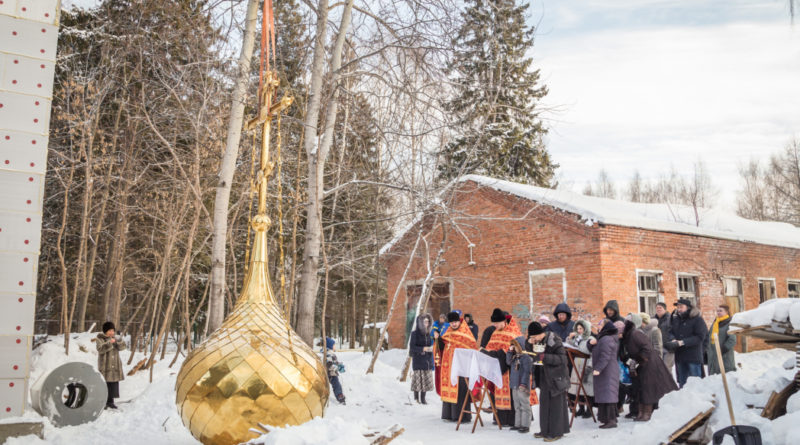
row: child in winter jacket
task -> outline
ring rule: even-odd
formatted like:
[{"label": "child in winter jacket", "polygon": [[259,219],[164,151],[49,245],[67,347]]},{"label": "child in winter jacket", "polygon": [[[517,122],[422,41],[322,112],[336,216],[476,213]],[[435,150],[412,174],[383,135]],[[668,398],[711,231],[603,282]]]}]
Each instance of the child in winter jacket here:
[{"label": "child in winter jacket", "polygon": [[509,366],[510,370],[509,379],[509,384],[512,391],[512,398],[514,403],[515,417],[514,425],[511,429],[523,433],[529,432],[532,417],[530,401],[531,381],[531,377],[533,362],[532,357],[522,352],[527,339],[523,336],[519,336],[514,343],[512,341],[506,356],[506,362]]},{"label": "child in winter jacket", "polygon": [[345,404],[345,398],[339,378],[339,373],[344,371],[344,365],[339,362],[337,357],[334,352],[335,346],[335,340],[329,337],[326,337],[326,347],[327,351],[326,358],[326,367],[330,383],[335,395],[337,401],[343,405]]},{"label": "child in winter jacket", "polygon": [[112,321],[107,321],[102,326],[102,333],[97,334],[96,345],[98,353],[98,369],[106,381],[108,390],[106,408],[117,409],[117,407],[114,403],[114,398],[119,398],[119,382],[125,379],[119,351],[126,349],[126,344],[119,336],[115,335],[115,327]]}]

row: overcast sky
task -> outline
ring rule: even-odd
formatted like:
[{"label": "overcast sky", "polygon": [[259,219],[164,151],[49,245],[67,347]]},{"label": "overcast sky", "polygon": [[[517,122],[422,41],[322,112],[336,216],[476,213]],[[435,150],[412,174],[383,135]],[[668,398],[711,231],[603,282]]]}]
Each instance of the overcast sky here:
[{"label": "overcast sky", "polygon": [[800,26],[792,27],[786,0],[531,0],[530,23],[537,25],[533,56],[550,91],[545,101],[551,133],[548,139],[549,152],[560,165],[560,179],[577,191],[596,178],[599,168],[604,168],[621,189],[638,168],[644,178],[657,178],[673,164],[678,170],[691,171],[694,161],[703,158],[721,192],[720,205],[732,209],[739,183],[738,166],[753,157],[764,158],[779,150],[794,137],[800,138]]}]

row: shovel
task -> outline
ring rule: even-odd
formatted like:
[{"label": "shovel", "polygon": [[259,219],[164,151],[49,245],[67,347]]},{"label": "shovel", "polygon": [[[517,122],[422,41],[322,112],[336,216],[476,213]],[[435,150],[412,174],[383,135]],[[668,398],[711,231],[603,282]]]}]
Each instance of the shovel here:
[{"label": "shovel", "polygon": [[725,436],[731,435],[736,445],[762,445],[760,432],[756,427],[741,425],[736,425],[729,391],[726,376],[721,350],[719,344],[719,339],[718,334],[713,333],[713,341],[715,346],[717,358],[720,369],[729,412],[731,420],[731,426],[721,429],[713,434],[713,445],[721,445]]}]

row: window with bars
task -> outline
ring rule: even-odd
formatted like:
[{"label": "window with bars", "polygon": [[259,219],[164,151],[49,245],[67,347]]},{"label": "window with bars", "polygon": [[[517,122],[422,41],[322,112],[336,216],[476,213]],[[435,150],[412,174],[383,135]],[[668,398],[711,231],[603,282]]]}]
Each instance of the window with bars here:
[{"label": "window with bars", "polygon": [[659,284],[661,273],[653,273],[639,272],[638,277],[639,305],[640,311],[650,314],[654,314],[655,312],[656,304],[660,301],[659,294]]},{"label": "window with bars", "polygon": [[693,307],[697,307],[697,284],[695,276],[687,275],[678,275],[678,290],[677,295],[678,299],[686,299],[692,302]]},{"label": "window with bars", "polygon": [[789,281],[787,285],[788,295],[789,298],[800,298],[800,281]]},{"label": "window with bars", "polygon": [[760,304],[770,299],[773,299],[777,297],[776,294],[775,283],[774,279],[758,279],[759,295]]}]

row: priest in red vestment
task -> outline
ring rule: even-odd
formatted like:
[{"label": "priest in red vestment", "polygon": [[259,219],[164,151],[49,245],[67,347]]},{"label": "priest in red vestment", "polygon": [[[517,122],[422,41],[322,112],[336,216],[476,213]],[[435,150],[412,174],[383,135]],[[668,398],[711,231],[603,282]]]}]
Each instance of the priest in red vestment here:
[{"label": "priest in red vestment", "polygon": [[[441,353],[439,379],[439,386],[442,403],[442,419],[450,421],[457,421],[465,399],[469,394],[468,384],[460,377],[457,385],[452,385],[450,381],[450,374],[455,348],[478,349],[476,341],[467,324],[463,321],[458,313],[454,311],[447,314],[447,318],[450,326],[444,335],[437,337],[438,348]],[[471,414],[465,412],[461,420],[468,423],[471,419]]]}]

